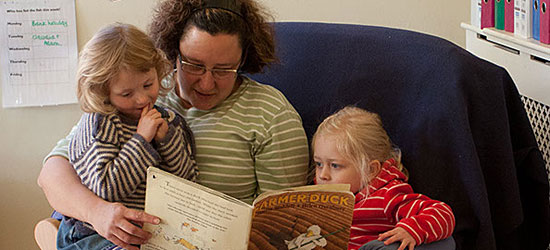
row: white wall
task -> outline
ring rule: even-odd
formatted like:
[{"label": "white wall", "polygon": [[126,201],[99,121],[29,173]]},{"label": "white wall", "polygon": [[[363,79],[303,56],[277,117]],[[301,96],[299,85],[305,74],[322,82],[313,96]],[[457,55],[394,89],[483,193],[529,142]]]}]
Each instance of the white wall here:
[{"label": "white wall", "polygon": [[397,0],[393,1],[381,0],[259,0],[266,6],[270,8],[278,21],[318,21],[361,24],[394,27],[414,30],[439,36],[449,40],[465,48],[465,31],[459,27],[461,22],[470,22],[470,1],[426,0]]},{"label": "white wall", "polygon": [[[4,221],[0,225],[0,249],[38,249],[33,238],[33,228],[36,222],[49,215],[52,211],[41,190],[36,184],[36,179],[41,167],[42,159],[54,145],[57,140],[65,135],[80,116],[78,105],[61,105],[63,106],[0,109],[0,189],[0,212]],[[460,22],[469,21],[469,1],[413,0],[382,1],[366,0],[259,0],[270,9],[277,21],[316,21],[350,23],[377,25],[410,29],[441,36],[463,47],[465,43],[465,32],[460,29]],[[122,0],[118,1],[100,0],[81,0],[76,2],[77,31],[79,49],[90,38],[97,29],[105,24],[117,21],[131,23],[144,29],[150,20],[151,8],[157,1],[149,0]]]}]

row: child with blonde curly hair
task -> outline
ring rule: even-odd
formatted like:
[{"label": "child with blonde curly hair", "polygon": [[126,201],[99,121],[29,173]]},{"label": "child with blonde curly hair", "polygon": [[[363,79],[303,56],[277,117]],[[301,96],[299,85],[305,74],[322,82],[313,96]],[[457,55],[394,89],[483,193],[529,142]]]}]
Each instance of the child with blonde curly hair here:
[{"label": "child with blonde curly hair", "polygon": [[[68,156],[83,184],[102,199],[112,202],[118,202],[129,208],[144,210],[147,167],[154,166],[186,179],[195,180],[197,174],[192,133],[182,116],[170,109],[154,106],[158,96],[166,93],[171,89],[162,86],[159,81],[171,72],[171,65],[161,50],[157,49],[147,35],[132,25],[118,23],[101,28],[85,46],[80,54],[77,84],[77,94],[83,114],[69,145]],[[57,239],[57,249],[118,249],[116,245],[99,235],[90,224],[68,217],[64,217],[59,229]]]},{"label": "child with blonde curly hair", "polygon": [[339,183],[350,184],[351,191],[356,194],[356,198],[350,240],[348,249],[410,249],[455,249],[455,244],[451,236],[455,225],[455,219],[451,208],[446,204],[440,201],[430,199],[425,195],[414,193],[410,185],[406,183],[407,179],[404,168],[400,162],[401,151],[393,146],[388,135],[384,129],[380,118],[377,114],[355,107],[346,107],[325,119],[319,126],[313,137],[312,146],[316,171],[316,184],[334,184]]}]

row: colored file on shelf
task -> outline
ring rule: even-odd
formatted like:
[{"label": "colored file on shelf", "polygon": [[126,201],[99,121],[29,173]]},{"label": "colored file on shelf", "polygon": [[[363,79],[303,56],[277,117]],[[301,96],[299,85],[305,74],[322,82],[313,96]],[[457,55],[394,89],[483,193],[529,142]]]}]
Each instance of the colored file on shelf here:
[{"label": "colored file on shelf", "polygon": [[540,41],[541,43],[550,44],[550,0],[540,0]]},{"label": "colored file on shelf", "polygon": [[532,5],[532,35],[533,39],[538,40],[540,40],[540,13],[539,9],[540,5],[540,0],[533,0]]},{"label": "colored file on shelf", "polygon": [[495,0],[482,0],[481,11],[481,28],[495,27]]},{"label": "colored file on shelf", "polygon": [[514,34],[518,36],[526,39],[532,37],[532,9],[531,4],[532,0],[514,0]]},{"label": "colored file on shelf", "polygon": [[504,24],[505,24],[504,30],[508,32],[514,32],[514,2],[518,0],[504,0],[504,12],[505,20]]},{"label": "colored file on shelf", "polygon": [[500,30],[504,30],[505,22],[505,9],[504,11],[505,5],[505,1],[507,0],[495,0],[495,28]]},{"label": "colored file on shelf", "polygon": [[472,25],[478,28],[481,28],[481,5],[483,0],[471,0],[471,9],[470,18],[471,16],[470,22]]}]

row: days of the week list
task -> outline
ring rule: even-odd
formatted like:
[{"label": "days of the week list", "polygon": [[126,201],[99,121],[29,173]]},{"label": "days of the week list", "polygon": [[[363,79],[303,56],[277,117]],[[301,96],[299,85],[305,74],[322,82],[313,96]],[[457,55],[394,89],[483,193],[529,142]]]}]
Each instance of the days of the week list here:
[{"label": "days of the week list", "polygon": [[9,63],[8,77],[10,84],[42,84],[61,83],[70,81],[69,67],[68,24],[67,20],[63,19],[60,12],[61,8],[23,8],[19,9],[7,9],[6,14],[7,40]]}]

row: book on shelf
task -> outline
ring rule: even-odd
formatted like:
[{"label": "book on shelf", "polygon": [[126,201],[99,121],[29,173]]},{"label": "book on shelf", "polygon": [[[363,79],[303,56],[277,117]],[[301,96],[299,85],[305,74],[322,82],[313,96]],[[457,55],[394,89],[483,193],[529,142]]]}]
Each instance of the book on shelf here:
[{"label": "book on shelf", "polygon": [[505,1],[507,0],[494,0],[495,2],[494,6],[495,10],[495,28],[500,30],[504,30],[505,26]]},{"label": "book on shelf", "polygon": [[550,0],[540,0],[540,42],[546,44],[550,44]]},{"label": "book on shelf", "polygon": [[471,0],[471,5],[470,18],[471,16],[470,23],[473,25],[478,28],[481,28],[481,15],[482,1],[484,0]]},{"label": "book on shelf", "polygon": [[540,4],[540,0],[533,0],[532,9],[532,38],[539,41],[540,39],[540,10],[539,12]]},{"label": "book on shelf", "polygon": [[482,30],[484,28],[495,27],[495,1],[493,0],[482,0],[481,10],[481,14],[480,27]]},{"label": "book on shelf", "polygon": [[515,22],[514,34],[526,39],[532,37],[532,11],[531,0],[515,0],[514,5],[515,5],[514,12],[514,24]]},{"label": "book on shelf", "polygon": [[141,250],[197,249],[238,249],[293,249],[297,250],[312,249],[347,249],[355,199],[347,184],[325,185],[312,185],[265,192],[258,196],[251,205],[230,196],[176,176],[154,167],[148,168],[145,208],[145,212],[160,217],[162,222],[158,225],[145,224],[144,229],[152,233],[152,237],[147,244],[141,246]]},{"label": "book on shelf", "polygon": [[505,31],[513,33],[514,31],[514,15],[515,1],[517,0],[505,0],[504,3],[504,20],[505,18],[504,25],[504,29]]}]

